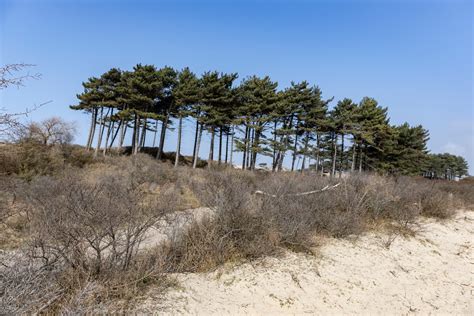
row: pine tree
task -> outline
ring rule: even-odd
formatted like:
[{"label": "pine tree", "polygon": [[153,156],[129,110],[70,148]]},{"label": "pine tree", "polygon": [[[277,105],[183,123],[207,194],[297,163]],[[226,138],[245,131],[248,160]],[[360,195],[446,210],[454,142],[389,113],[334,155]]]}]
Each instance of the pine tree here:
[{"label": "pine tree", "polygon": [[200,100],[200,84],[198,79],[194,73],[193,73],[186,67],[179,73],[178,78],[178,83],[174,90],[175,100],[175,104],[174,113],[178,118],[178,135],[175,159],[175,167],[177,167],[179,162],[179,158],[181,146],[182,128],[183,118],[191,114],[193,106],[197,104]]},{"label": "pine tree", "polygon": [[[216,130],[226,125],[229,121],[228,113],[227,109],[232,102],[234,95],[232,89],[233,82],[237,77],[237,73],[229,74],[220,73],[216,72],[208,72],[204,73],[201,79],[202,84],[201,87],[201,130],[205,126],[211,135],[210,149],[209,151],[208,166],[210,166],[214,158],[214,148],[215,134]],[[196,161],[198,158],[198,149],[195,156]],[[196,148],[199,148],[200,139]]]},{"label": "pine tree", "polygon": [[[244,151],[244,160],[242,165],[244,169],[249,158],[250,169],[254,170],[255,168],[258,154],[269,154],[267,147],[266,149],[265,132],[267,127],[272,119],[272,114],[275,108],[278,99],[276,93],[277,83],[271,81],[269,77],[260,78],[253,76],[244,80],[241,84],[238,90],[239,105],[238,112],[241,122],[245,129],[245,136],[240,146]],[[254,135],[251,139],[250,135]]]}]

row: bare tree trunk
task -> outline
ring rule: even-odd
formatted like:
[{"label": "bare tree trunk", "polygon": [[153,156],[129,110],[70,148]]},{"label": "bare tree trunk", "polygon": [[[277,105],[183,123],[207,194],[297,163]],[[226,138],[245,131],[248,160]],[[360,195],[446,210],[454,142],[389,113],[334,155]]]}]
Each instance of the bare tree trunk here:
[{"label": "bare tree trunk", "polygon": [[180,150],[181,146],[181,142],[182,124],[182,118],[180,115],[179,119],[178,132],[178,137],[176,151],[175,158],[175,162],[174,166],[177,167],[179,163]]},{"label": "bare tree trunk", "polygon": [[193,168],[196,168],[198,160],[199,160],[199,152],[202,135],[202,130],[203,128],[202,123],[199,129],[196,141],[196,144],[194,156],[195,157],[193,163]]},{"label": "bare tree trunk", "polygon": [[230,161],[230,165],[232,168],[233,164],[233,154],[234,138],[234,127],[232,127],[231,141],[230,156],[229,163]]},{"label": "bare tree trunk", "polygon": [[101,145],[103,132],[105,123],[104,121],[103,108],[101,108],[100,117],[100,121],[99,132],[98,136],[97,143],[94,153],[94,157],[97,157]]},{"label": "bare tree trunk", "polygon": [[220,127],[219,130],[219,140],[218,157],[218,165],[222,164],[221,163],[222,146],[222,127]]},{"label": "bare tree trunk", "polygon": [[277,131],[277,121],[274,122],[273,140],[273,145],[272,162],[272,169],[273,173],[275,171],[276,161],[276,149]]},{"label": "bare tree trunk", "polygon": [[[289,146],[289,138],[288,133],[285,137],[284,146],[283,150],[280,152],[280,156],[278,166],[278,171],[281,171],[283,167],[283,162],[286,155],[286,151]],[[293,124],[294,115],[291,115],[289,122],[288,129],[289,130],[291,131]]]},{"label": "bare tree trunk", "polygon": [[210,168],[213,161],[214,153],[214,145],[215,131],[213,127],[211,127],[211,136],[210,147],[208,159],[208,168]]},{"label": "bare tree trunk", "polygon": [[307,155],[307,151],[309,140],[309,136],[307,133],[306,135],[304,148],[302,164],[301,168],[301,172],[303,172],[305,168],[306,157]]},{"label": "bare tree trunk", "polygon": [[334,133],[333,138],[333,155],[332,164],[331,177],[334,177],[336,173],[336,169],[337,151],[337,133]]},{"label": "bare tree trunk", "polygon": [[99,109],[95,108],[93,109],[93,113],[91,113],[91,122],[88,139],[86,147],[87,152],[88,151],[91,149],[93,141],[95,134],[97,120],[98,110]]},{"label": "bare tree trunk", "polygon": [[256,133],[256,129],[254,128],[253,127],[252,132],[251,141],[249,147],[249,152],[248,154],[250,158],[249,160],[248,167],[249,170],[254,170],[255,164],[255,160],[253,159],[257,157],[253,154],[255,154],[255,149]]},{"label": "bare tree trunk", "polygon": [[[103,156],[106,156],[106,153],[108,148],[108,144],[111,133],[112,131],[113,133],[114,122],[110,121],[109,122],[109,127],[108,125],[107,131],[104,148],[103,151]],[[113,115],[113,108],[111,108],[110,117],[111,119]]]},{"label": "bare tree trunk", "polygon": [[363,159],[363,155],[362,144],[360,144],[359,147],[359,173],[363,172],[362,171]]},{"label": "bare tree trunk", "polygon": [[341,134],[341,152],[340,157],[339,174],[339,178],[343,177],[342,176],[343,163],[344,157],[344,134]]},{"label": "bare tree trunk", "polygon": [[253,147],[253,155],[252,160],[253,164],[252,165],[252,169],[255,170],[256,162],[258,153],[257,151],[259,147],[260,143],[260,140],[263,128],[261,125],[259,125],[255,132],[255,139]]},{"label": "bare tree trunk", "polygon": [[156,145],[156,141],[158,126],[158,120],[156,120],[155,123],[155,128],[153,140],[152,147],[154,148]]},{"label": "bare tree trunk", "polygon": [[119,144],[119,150],[121,150],[123,146],[126,134],[128,127],[128,122],[124,120],[121,128]]},{"label": "bare tree trunk", "polygon": [[196,119],[195,135],[194,138],[193,155],[192,160],[193,164],[194,164],[196,149],[198,135],[199,129],[199,122],[197,118]]},{"label": "bare tree trunk", "polygon": [[298,134],[295,134],[295,141],[294,145],[293,150],[292,162],[291,171],[294,171],[294,167],[296,159],[297,153],[298,136]]},{"label": "bare tree trunk", "polygon": [[354,138],[353,145],[352,161],[351,164],[351,172],[352,174],[355,170],[356,160],[356,153],[357,145],[355,141],[355,140]]},{"label": "bare tree trunk", "polygon": [[320,134],[316,133],[316,156],[315,169],[316,173],[318,172],[320,163],[320,146],[319,135]]},{"label": "bare tree trunk", "polygon": [[161,131],[159,148],[157,154],[157,159],[161,159],[163,152],[167,126],[169,118],[169,112],[162,124],[162,128]]},{"label": "bare tree trunk", "polygon": [[247,156],[247,167],[246,165],[247,170],[250,170],[252,165],[252,154],[253,150],[255,133],[255,129],[251,128],[250,128],[249,132],[249,136],[250,138],[248,143]]},{"label": "bare tree trunk", "polygon": [[142,129],[139,148],[140,150],[145,146],[145,142],[147,127],[147,120],[145,117],[144,122]]},{"label": "bare tree trunk", "polygon": [[229,136],[230,128],[229,128],[226,134],[226,141],[225,158],[225,163],[227,166],[228,161],[228,157],[229,143]]},{"label": "bare tree trunk", "polygon": [[136,138],[135,136],[137,132],[137,122],[136,115],[135,113],[133,120],[132,141],[131,139],[132,143],[131,145],[132,149],[132,156],[135,152],[135,146],[136,146],[135,142]]},{"label": "bare tree trunk", "polygon": [[109,146],[109,150],[111,150],[119,133],[121,130],[123,122],[123,120],[120,120],[114,134],[112,138]]},{"label": "bare tree trunk", "polygon": [[133,155],[135,155],[138,153],[139,145],[140,123],[140,118],[138,114],[135,114],[135,118],[134,135],[134,140]]},{"label": "bare tree trunk", "polygon": [[247,146],[249,130],[249,127],[246,125],[244,141],[243,159],[242,166],[242,170],[245,170],[246,166],[247,152]]}]

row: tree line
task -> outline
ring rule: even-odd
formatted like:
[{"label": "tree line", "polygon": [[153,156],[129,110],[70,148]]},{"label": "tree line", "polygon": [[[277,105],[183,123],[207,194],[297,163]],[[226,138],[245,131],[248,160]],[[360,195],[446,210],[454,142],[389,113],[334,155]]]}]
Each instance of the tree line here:
[{"label": "tree line", "polygon": [[[249,76],[237,84],[238,73],[225,73],[210,71],[198,76],[187,67],[179,71],[167,66],[159,69],[152,65],[137,64],[130,72],[113,68],[98,77],[90,78],[82,84],[85,91],[77,95],[78,104],[70,105],[71,109],[85,111],[90,117],[90,125],[86,149],[94,151],[94,155],[106,154],[114,147],[122,148],[129,145],[133,154],[140,152],[152,137],[152,147],[157,147],[156,159],[162,159],[168,130],[177,124],[175,165],[179,165],[183,132],[183,120],[190,119],[194,122],[193,135],[194,144],[191,156],[193,168],[197,167],[204,132],[210,139],[207,164],[240,164],[242,169],[255,170],[260,156],[271,157],[271,170],[276,171],[284,170],[284,161],[289,156],[289,170],[310,170],[335,176],[345,171],[358,172],[365,170],[412,175],[429,174],[444,175],[438,168],[427,149],[429,134],[421,125],[411,126],[407,123],[397,126],[389,123],[388,108],[380,106],[374,98],[364,97],[359,103],[345,97],[330,108],[333,98],[324,99],[320,88],[305,81],[292,83],[289,87],[279,90],[278,84],[269,77]],[[467,174],[467,164],[462,157],[456,157],[458,163],[462,160],[466,167],[451,168],[454,177]],[[235,162],[234,152],[242,152],[242,161]]]}]

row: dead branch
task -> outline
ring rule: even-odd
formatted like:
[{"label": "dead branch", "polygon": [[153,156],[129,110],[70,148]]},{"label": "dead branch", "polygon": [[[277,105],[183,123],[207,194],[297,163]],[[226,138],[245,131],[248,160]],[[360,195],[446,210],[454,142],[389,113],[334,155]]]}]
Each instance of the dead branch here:
[{"label": "dead branch", "polygon": [[[283,196],[303,196],[312,194],[319,193],[336,188],[337,187],[341,184],[339,183],[336,184],[331,186],[327,185],[323,188],[322,189],[305,192],[292,194],[288,194],[280,195],[280,197]],[[254,194],[259,195],[263,195],[273,197],[275,198],[279,196],[271,194],[258,190],[254,192]]]}]

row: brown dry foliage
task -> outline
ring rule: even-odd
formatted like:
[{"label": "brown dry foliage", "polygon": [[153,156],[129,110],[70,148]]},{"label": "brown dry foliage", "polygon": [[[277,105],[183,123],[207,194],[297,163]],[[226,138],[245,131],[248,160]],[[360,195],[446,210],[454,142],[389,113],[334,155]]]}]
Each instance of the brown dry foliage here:
[{"label": "brown dry foliage", "polygon": [[[227,262],[245,261],[280,254],[282,249],[311,252],[319,236],[343,237],[360,234],[378,222],[390,223],[392,232],[399,234],[408,231],[419,215],[449,219],[454,209],[473,205],[474,186],[468,182],[433,181],[406,177],[383,177],[375,175],[357,175],[342,179],[331,179],[312,174],[288,173],[255,173],[227,168],[199,170],[184,167],[176,168],[142,154],[132,157],[107,157],[92,161],[87,153],[72,147],[21,147],[2,168],[10,170],[0,183],[0,210],[6,219],[12,217],[12,202],[15,212],[21,212],[25,221],[15,229],[29,242],[11,258],[4,259],[0,269],[0,308],[9,313],[55,312],[64,313],[125,312],[151,283],[164,289],[171,285],[168,273],[209,271]],[[191,207],[205,206],[214,210],[211,214],[195,219],[185,228],[178,226],[166,241],[154,249],[138,251],[141,242],[149,228],[169,220],[168,214]],[[317,190],[338,182],[340,186],[326,191],[300,196],[296,193]],[[264,191],[266,195],[255,195],[256,190]]]}]

